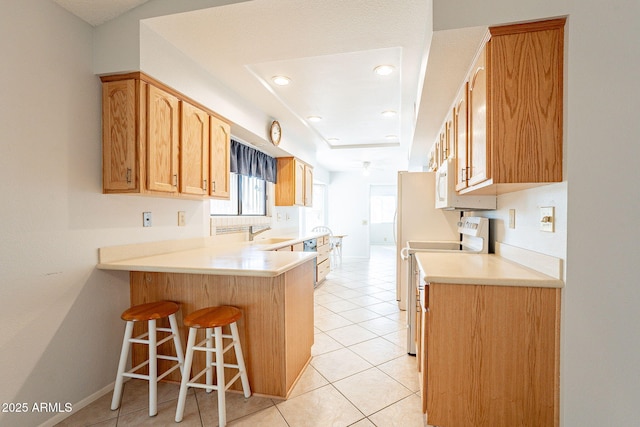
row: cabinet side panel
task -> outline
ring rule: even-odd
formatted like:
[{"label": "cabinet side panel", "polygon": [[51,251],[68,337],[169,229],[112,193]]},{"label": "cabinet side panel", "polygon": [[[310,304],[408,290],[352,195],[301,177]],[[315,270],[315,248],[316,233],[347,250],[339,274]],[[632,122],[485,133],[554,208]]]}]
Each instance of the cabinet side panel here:
[{"label": "cabinet side panel", "polygon": [[494,143],[494,182],[557,182],[562,180],[562,94],[563,30],[551,30],[519,33],[492,37],[491,43],[492,127],[492,135]]}]

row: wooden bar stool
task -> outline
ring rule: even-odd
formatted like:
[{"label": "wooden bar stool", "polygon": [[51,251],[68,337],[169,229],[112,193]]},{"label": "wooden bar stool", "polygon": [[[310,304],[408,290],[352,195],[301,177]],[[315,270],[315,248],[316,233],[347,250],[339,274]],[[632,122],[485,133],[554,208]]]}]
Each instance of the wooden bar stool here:
[{"label": "wooden bar stool", "polygon": [[[225,391],[240,377],[245,398],[251,397],[251,392],[239,338],[237,322],[243,315],[239,309],[229,306],[219,306],[206,308],[193,312],[184,318],[184,325],[190,327],[186,350],[184,370],[179,395],[175,420],[177,422],[182,421],[185,405],[187,391],[189,387],[203,388],[209,393],[213,390],[217,390],[219,419],[219,426],[226,426]],[[193,359],[194,351],[206,351],[206,367],[190,379],[189,375]],[[230,364],[224,363],[224,353],[232,347],[234,348],[237,364]],[[238,369],[238,373],[226,384],[225,379],[225,368],[231,368]],[[205,339],[196,344],[195,342],[198,329],[205,328]],[[206,373],[206,384],[194,382]],[[228,325],[232,335],[223,334],[222,328]],[[213,384],[213,367],[216,367],[216,385]],[[232,339],[227,346],[223,346],[223,339]],[[213,359],[213,353],[215,353],[215,363]]]},{"label": "wooden bar stool", "polygon": [[[173,302],[164,301],[150,303],[133,306],[122,313],[121,318],[126,321],[125,331],[111,407],[112,411],[119,408],[121,399],[124,377],[140,379],[149,381],[149,415],[154,417],[157,413],[157,383],[176,369],[180,369],[183,374],[184,359],[181,341],[175,313],[180,309],[179,305]],[[148,345],[149,353],[148,359],[130,370],[125,372],[129,351],[133,343]],[[157,347],[172,339],[174,343],[176,356],[164,355],[157,355]],[[148,331],[138,336],[132,338],[134,323],[140,321],[148,321]],[[157,365],[157,359],[175,361],[177,364],[158,376]],[[169,317],[170,328],[156,327],[156,320]],[[148,365],[148,375],[135,373],[138,369]],[[158,341],[158,333],[169,333],[167,336]]]}]

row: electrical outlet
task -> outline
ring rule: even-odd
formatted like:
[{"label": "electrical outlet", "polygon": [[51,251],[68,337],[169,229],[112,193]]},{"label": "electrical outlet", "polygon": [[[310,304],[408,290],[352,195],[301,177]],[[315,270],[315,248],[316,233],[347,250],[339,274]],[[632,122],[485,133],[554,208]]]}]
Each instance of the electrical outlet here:
[{"label": "electrical outlet", "polygon": [[516,214],[515,209],[509,209],[509,216],[508,227],[511,229],[515,229],[515,218]]},{"label": "electrical outlet", "polygon": [[178,211],[178,226],[185,226],[186,224],[185,211]]},{"label": "electrical outlet", "polygon": [[554,212],[554,207],[540,207],[540,230],[547,232],[554,232],[555,217]]},{"label": "electrical outlet", "polygon": [[143,227],[151,227],[152,225],[152,213],[150,212],[143,212]]}]

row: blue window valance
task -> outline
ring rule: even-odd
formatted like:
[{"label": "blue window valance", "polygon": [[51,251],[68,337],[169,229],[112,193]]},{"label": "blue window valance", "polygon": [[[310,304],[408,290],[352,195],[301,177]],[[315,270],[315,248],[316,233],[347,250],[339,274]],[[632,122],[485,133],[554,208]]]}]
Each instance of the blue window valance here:
[{"label": "blue window valance", "polygon": [[242,144],[234,140],[231,140],[230,171],[244,176],[255,177],[265,180],[269,182],[276,183],[276,175],[277,163],[276,159],[255,149]]}]

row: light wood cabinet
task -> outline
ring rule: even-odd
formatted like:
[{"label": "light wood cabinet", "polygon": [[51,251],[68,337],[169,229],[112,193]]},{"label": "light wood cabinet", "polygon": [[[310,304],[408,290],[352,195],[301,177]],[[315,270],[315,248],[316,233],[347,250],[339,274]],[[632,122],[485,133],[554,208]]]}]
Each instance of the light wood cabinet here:
[{"label": "light wood cabinet", "polygon": [[[563,83],[564,19],[549,20],[490,28],[488,40],[476,58],[465,83],[467,87],[455,102],[454,111],[457,157],[457,189],[460,193],[489,194],[499,194],[549,183],[562,181]],[[466,126],[462,110],[456,115],[455,110],[464,104],[464,94],[468,97],[467,104]],[[462,140],[466,129],[466,144]]]},{"label": "light wood cabinet", "polygon": [[139,82],[132,79],[104,83],[102,87],[103,135],[103,184],[105,192],[136,192],[140,190],[140,146],[136,142],[138,138],[138,125],[137,121],[139,92]]},{"label": "light wood cabinet", "polygon": [[209,176],[210,162],[209,151],[211,146],[210,137],[210,122],[209,115],[204,111],[186,102],[183,102],[181,112],[181,139],[180,174],[180,193],[199,195],[207,195],[209,190]]},{"label": "light wood cabinet", "polygon": [[426,366],[423,395],[430,425],[453,426],[528,426],[535,427],[559,425],[559,352],[560,288],[459,285],[430,283],[429,288],[428,314],[423,320],[425,331],[426,354],[421,357]]},{"label": "light wood cabinet", "polygon": [[277,159],[277,182],[275,187],[276,199],[275,204],[278,206],[312,206],[313,168],[295,157],[282,157]]},{"label": "light wood cabinet", "polygon": [[131,193],[172,197],[201,198],[209,196],[223,198],[229,198],[229,150],[230,138],[229,125],[202,106],[143,73],[138,72],[126,74],[100,77],[103,83],[103,193]]},{"label": "light wood cabinet", "polygon": [[210,188],[210,196],[214,198],[225,199],[230,199],[230,193],[230,124],[210,115],[211,127],[211,131]]},{"label": "light wood cabinet", "polygon": [[317,249],[318,255],[316,261],[316,283],[321,283],[325,279],[327,275],[330,271],[330,238],[327,234],[326,236],[317,237]]}]

